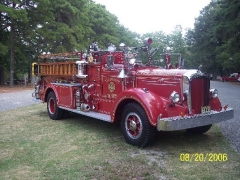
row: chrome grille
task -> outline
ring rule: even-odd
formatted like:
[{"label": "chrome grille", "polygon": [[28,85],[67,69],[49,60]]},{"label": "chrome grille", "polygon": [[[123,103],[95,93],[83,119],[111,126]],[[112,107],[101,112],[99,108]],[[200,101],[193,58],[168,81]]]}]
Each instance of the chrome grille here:
[{"label": "chrome grille", "polygon": [[209,97],[210,81],[208,77],[200,77],[196,78],[193,78],[190,85],[190,103],[191,111],[197,113],[195,114],[200,114],[203,106],[208,106],[209,104]]}]

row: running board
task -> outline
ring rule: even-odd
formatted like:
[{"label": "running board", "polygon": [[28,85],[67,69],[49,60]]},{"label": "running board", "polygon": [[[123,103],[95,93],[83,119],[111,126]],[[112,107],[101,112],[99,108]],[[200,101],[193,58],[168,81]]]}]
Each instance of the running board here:
[{"label": "running board", "polygon": [[68,108],[61,106],[58,107],[60,108],[71,112],[75,112],[74,113],[83,115],[97,119],[102,120],[107,122],[111,122],[111,116],[109,115],[96,112],[91,112],[93,111],[88,112],[85,112],[73,109]]}]

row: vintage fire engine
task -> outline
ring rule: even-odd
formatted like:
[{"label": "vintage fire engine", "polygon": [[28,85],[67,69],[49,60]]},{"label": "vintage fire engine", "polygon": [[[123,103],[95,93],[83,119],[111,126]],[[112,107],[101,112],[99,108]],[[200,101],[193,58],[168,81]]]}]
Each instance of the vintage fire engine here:
[{"label": "vintage fire engine", "polygon": [[[227,106],[222,106],[218,98],[218,91],[215,89],[210,89],[210,82],[209,78],[199,70],[190,70],[182,69],[181,57],[177,68],[172,70],[171,66],[170,57],[171,53],[166,52],[164,55],[166,64],[164,68],[153,65],[151,45],[152,38],[146,38],[142,47],[127,47],[123,44],[120,45],[121,49],[117,52],[115,46],[110,45],[107,50],[99,50],[97,44],[93,43],[90,47],[87,53],[78,52],[54,54],[47,54],[38,56],[43,62],[33,63],[33,72],[37,79],[33,97],[47,103],[47,110],[50,118],[54,120],[63,118],[64,114],[71,112],[87,116],[109,122],[120,122],[123,135],[127,143],[141,147],[144,147],[153,141],[156,131],[163,131],[186,130],[191,133],[201,134],[207,132],[213,124],[233,118],[234,114],[234,110]],[[140,51],[145,52],[148,58],[146,64],[141,63],[137,56]]]}]

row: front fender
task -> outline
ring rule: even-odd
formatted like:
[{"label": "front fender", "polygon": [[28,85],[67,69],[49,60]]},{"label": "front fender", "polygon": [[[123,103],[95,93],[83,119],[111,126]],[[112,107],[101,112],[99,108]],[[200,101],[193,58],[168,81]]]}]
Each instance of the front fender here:
[{"label": "front fender", "polygon": [[220,111],[222,110],[222,106],[220,101],[218,97],[214,98],[213,97],[210,101],[211,110]]},{"label": "front fender", "polygon": [[157,124],[157,120],[160,114],[165,117],[167,115],[166,100],[165,100],[158,95],[150,91],[142,89],[143,88],[131,88],[133,89],[128,89],[120,93],[117,97],[113,104],[111,112],[112,112],[111,117],[112,121],[114,121],[117,109],[122,102],[126,100],[132,100],[138,102],[144,109],[146,113],[151,124],[151,125],[156,126]]}]

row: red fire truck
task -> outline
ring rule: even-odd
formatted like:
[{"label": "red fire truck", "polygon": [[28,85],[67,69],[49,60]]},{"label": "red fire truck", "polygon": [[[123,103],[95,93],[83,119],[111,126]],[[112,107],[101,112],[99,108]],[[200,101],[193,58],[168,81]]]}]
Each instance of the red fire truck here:
[{"label": "red fire truck", "polygon": [[[123,135],[127,143],[140,147],[144,147],[153,141],[156,131],[163,131],[186,130],[191,133],[201,134],[207,132],[213,124],[233,118],[234,114],[234,110],[230,107],[221,105],[218,96],[218,91],[215,89],[210,89],[210,78],[199,70],[190,70],[182,69],[183,62],[180,55],[177,68],[172,69],[170,58],[171,54],[168,49],[164,55],[166,67],[162,68],[158,66],[153,66],[152,54],[154,50],[149,46],[152,42],[151,38],[144,39],[144,45],[140,47],[127,47],[123,44],[119,45],[121,49],[117,51],[115,46],[111,45],[105,50],[100,50],[96,43],[91,44],[87,53],[80,52],[39,55],[41,62],[33,63],[33,72],[37,80],[33,97],[47,103],[47,109],[50,119],[57,120],[63,118],[64,114],[71,112],[87,116],[112,123],[116,122],[120,122]],[[142,63],[138,57],[139,52],[146,52],[147,63]]]}]

